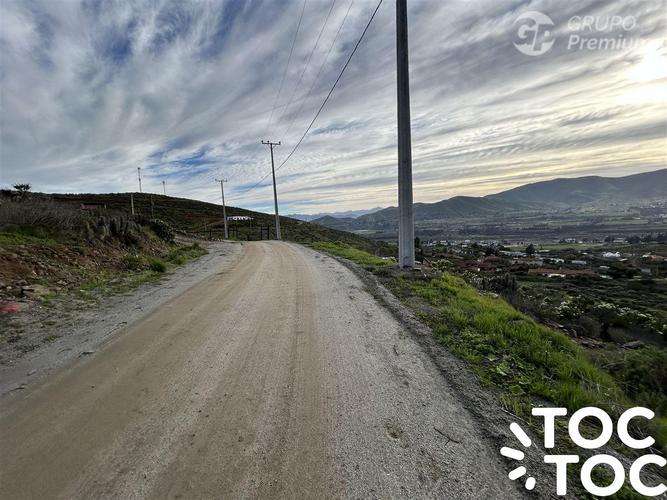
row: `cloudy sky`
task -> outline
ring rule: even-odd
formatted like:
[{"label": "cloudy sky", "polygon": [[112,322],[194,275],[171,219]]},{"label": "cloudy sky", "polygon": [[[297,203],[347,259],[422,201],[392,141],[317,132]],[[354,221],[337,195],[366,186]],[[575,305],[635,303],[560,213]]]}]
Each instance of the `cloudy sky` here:
[{"label": "cloudy sky", "polygon": [[[213,180],[224,175],[229,204],[263,210],[272,209],[270,178],[250,189],[270,171],[269,150],[259,140],[283,141],[275,151],[278,165],[296,144],[332,85],[377,4],[377,0],[305,0],[227,0],[195,1],[0,0],[0,185],[29,181],[36,190],[54,192],[101,192],[138,190],[136,167],[142,167],[144,191],[161,192],[164,179],[168,194],[218,202],[219,187]],[[599,175],[616,176],[664,168],[667,162],[667,1],[523,0],[409,0],[414,182],[415,200],[429,202],[461,194],[482,195],[530,182],[562,176]],[[384,0],[360,47],[309,135],[277,175],[282,212],[310,213],[396,204],[395,1]],[[548,15],[554,26],[543,25],[533,43],[530,18],[517,19],[531,10]],[[553,42],[550,50],[532,57],[519,51],[514,44],[541,49]]]}]

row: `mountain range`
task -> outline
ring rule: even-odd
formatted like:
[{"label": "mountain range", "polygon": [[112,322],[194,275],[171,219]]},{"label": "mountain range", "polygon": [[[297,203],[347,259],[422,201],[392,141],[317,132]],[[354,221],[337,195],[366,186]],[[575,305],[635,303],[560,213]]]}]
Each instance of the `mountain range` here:
[{"label": "mountain range", "polygon": [[[667,169],[660,170],[621,177],[610,177],[590,176],[574,178],[562,178],[523,185],[506,191],[482,197],[459,196],[433,203],[414,203],[415,223],[446,219],[456,219],[475,218],[512,213],[555,211],[588,207],[607,207],[617,205],[637,204],[660,200],[667,200]],[[398,227],[398,207],[391,207],[356,217],[335,217],[328,215],[311,221],[330,228],[349,231],[375,229],[388,229]]]},{"label": "mountain range", "polygon": [[347,211],[329,212],[313,214],[288,214],[287,217],[308,222],[325,217],[340,218],[354,218],[382,210],[383,206],[370,209],[352,210]]}]

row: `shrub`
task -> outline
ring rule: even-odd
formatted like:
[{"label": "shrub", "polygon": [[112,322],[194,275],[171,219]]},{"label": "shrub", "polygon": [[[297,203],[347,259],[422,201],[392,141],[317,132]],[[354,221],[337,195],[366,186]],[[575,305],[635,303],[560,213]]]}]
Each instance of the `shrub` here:
[{"label": "shrub", "polygon": [[151,271],[159,273],[163,273],[166,271],[167,267],[164,261],[163,261],[159,259],[153,259],[150,263],[149,267]]},{"label": "shrub", "polygon": [[175,233],[172,227],[166,222],[160,219],[153,219],[149,221],[149,226],[158,237],[163,240],[169,242],[173,242],[175,237]]},{"label": "shrub", "polygon": [[25,200],[11,199],[3,197],[0,201],[0,229],[15,226],[22,228],[44,228],[53,233],[78,234],[90,219],[88,215],[70,206],[54,202],[50,200],[33,197]]}]

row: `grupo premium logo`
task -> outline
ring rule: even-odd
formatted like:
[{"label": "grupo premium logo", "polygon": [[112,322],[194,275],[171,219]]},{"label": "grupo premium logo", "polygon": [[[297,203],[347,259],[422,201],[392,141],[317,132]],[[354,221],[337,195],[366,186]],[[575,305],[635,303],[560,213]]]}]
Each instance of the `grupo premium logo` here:
[{"label": "grupo premium logo", "polygon": [[555,41],[552,35],[551,28],[554,24],[550,17],[538,11],[530,11],[522,14],[515,20],[514,25],[518,26],[517,34],[521,42],[515,42],[514,45],[520,52],[530,56],[537,56],[546,53],[553,45]]},{"label": "grupo premium logo", "polygon": [[[641,418],[651,420],[654,416],[654,412],[647,408],[637,407],[629,409],[621,415],[615,425],[612,419],[604,410],[594,407],[586,407],[575,412],[569,419],[567,426],[570,439],[578,447],[585,450],[598,450],[607,444],[616,430],[618,438],[628,447],[637,450],[649,449],[656,441],[650,436],[639,439],[633,438],[628,431],[628,426],[633,419]],[[592,495],[606,497],[617,493],[626,483],[626,470],[621,461],[612,455],[602,453],[591,456],[585,460],[580,469],[580,481],[583,488]],[[639,457],[631,464],[627,475],[631,487],[638,493],[647,497],[663,495],[667,490],[664,483],[647,487],[642,480],[642,471],[649,463],[664,468],[667,462],[663,456],[649,453]],[[543,418],[544,448],[548,450],[555,447],[556,419],[566,417],[568,413],[567,408],[533,408],[532,415]],[[567,495],[567,477],[568,465],[580,463],[580,455],[560,455],[544,454],[544,463],[555,465],[556,479],[555,491],[558,496]],[[539,479],[529,475],[526,466],[520,464],[507,475],[512,480],[517,480],[526,476],[525,489],[533,490]],[[598,437],[592,439],[582,436],[580,427],[583,419],[594,419],[599,421],[601,431]],[[609,485],[598,485],[594,480],[593,470],[600,465],[607,465],[612,471],[613,479]],[[529,448],[533,445],[531,439],[518,423],[511,423],[510,430],[524,448]],[[525,453],[518,448],[504,447],[500,451],[501,455],[520,463],[525,459]]]},{"label": "grupo premium logo", "polygon": [[516,40],[513,45],[522,53],[529,56],[540,56],[551,50],[556,41],[556,32],[567,39],[566,51],[616,51],[630,49],[641,46],[643,42],[641,38],[631,35],[637,26],[637,19],[633,16],[607,15],[603,16],[583,15],[575,15],[568,19],[566,23],[556,25],[548,15],[538,11],[529,11],[523,13],[516,18],[513,24],[516,30]]}]

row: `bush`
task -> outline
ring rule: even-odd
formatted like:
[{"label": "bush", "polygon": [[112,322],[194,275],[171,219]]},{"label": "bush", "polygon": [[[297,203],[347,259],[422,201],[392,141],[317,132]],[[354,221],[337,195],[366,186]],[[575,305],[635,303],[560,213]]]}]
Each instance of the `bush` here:
[{"label": "bush", "polygon": [[90,219],[88,215],[72,207],[49,200],[32,197],[28,200],[18,200],[2,197],[0,201],[0,229],[11,227],[29,228],[43,228],[52,233],[58,232],[71,235],[78,234]]},{"label": "bush", "polygon": [[131,271],[135,271],[139,270],[143,268],[145,264],[144,259],[140,255],[132,254],[128,254],[121,259],[121,263],[124,269]]},{"label": "bush", "polygon": [[153,259],[150,263],[149,267],[151,271],[159,273],[163,273],[166,271],[167,267],[165,262],[159,259]]},{"label": "bush", "polygon": [[172,227],[166,222],[162,220],[158,219],[153,219],[149,222],[149,226],[158,237],[163,240],[169,242],[173,242],[175,237],[175,233]]}]

